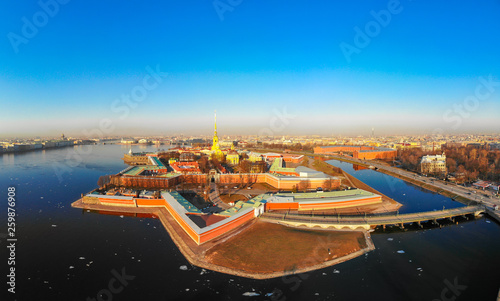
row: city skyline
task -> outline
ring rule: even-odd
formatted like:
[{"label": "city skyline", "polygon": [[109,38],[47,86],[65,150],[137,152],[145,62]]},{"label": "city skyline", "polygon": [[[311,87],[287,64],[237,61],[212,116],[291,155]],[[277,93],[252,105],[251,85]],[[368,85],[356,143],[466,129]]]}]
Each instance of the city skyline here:
[{"label": "city skyline", "polygon": [[104,136],[196,134],[211,134],[214,108],[219,114],[218,126],[221,135],[364,135],[369,136],[375,127],[375,135],[424,134],[495,133],[500,131],[498,120],[500,109],[500,41],[494,38],[500,27],[500,2],[492,0],[478,3],[439,3],[420,1],[377,1],[370,3],[329,3],[325,1],[305,4],[297,1],[259,2],[242,1],[231,7],[195,2],[172,3],[68,2],[43,1],[31,3],[21,2],[2,4],[0,25],[4,30],[0,53],[3,58],[0,68],[0,138],[67,135],[80,137],[105,128]]}]

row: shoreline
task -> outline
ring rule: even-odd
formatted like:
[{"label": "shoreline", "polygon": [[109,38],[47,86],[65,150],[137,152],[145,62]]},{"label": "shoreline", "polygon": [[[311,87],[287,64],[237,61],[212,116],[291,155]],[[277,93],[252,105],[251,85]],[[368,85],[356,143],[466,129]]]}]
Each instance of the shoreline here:
[{"label": "shoreline", "polygon": [[367,231],[356,231],[363,233],[367,247],[344,256],[340,257],[311,266],[290,271],[283,271],[268,273],[264,273],[250,272],[238,269],[225,267],[210,263],[205,260],[205,255],[208,250],[217,245],[226,241],[255,224],[259,219],[252,220],[246,223],[241,227],[225,234],[221,237],[201,245],[197,245],[189,239],[165,208],[157,207],[146,208],[124,207],[85,204],[80,199],[71,204],[71,207],[86,210],[115,212],[132,213],[148,213],[156,215],[166,230],[170,237],[181,253],[191,265],[218,272],[235,276],[260,280],[269,279],[313,271],[332,266],[349,260],[358,257],[375,249],[371,237]]}]

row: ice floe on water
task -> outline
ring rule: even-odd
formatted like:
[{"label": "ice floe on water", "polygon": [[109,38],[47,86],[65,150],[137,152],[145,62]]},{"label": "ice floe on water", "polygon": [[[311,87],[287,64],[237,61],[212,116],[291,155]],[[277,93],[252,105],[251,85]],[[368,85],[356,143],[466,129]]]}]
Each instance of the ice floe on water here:
[{"label": "ice floe on water", "polygon": [[52,223],[52,227],[57,227],[57,225],[53,224]]},{"label": "ice floe on water", "polygon": [[393,241],[393,238],[387,238],[388,241]]},{"label": "ice floe on water", "polygon": [[246,292],[241,295],[251,297],[256,296],[260,296],[260,294],[255,292]]},{"label": "ice floe on water", "polygon": [[74,269],[74,266],[69,266],[69,269]]},{"label": "ice floe on water", "polygon": [[207,273],[207,270],[203,269],[201,269],[200,275],[203,275]]},{"label": "ice floe on water", "polygon": [[404,254],[406,252],[402,250],[398,250],[397,253],[402,254]]},{"label": "ice floe on water", "polygon": [[488,220],[486,220],[486,223],[492,223]]},{"label": "ice floe on water", "polygon": [[84,260],[86,258],[84,257],[79,257],[80,260]]},{"label": "ice floe on water", "polygon": [[341,272],[339,270],[335,269],[333,271],[334,274],[338,274]]},{"label": "ice floe on water", "polygon": [[188,270],[188,267],[185,265],[183,265],[179,267],[179,269],[184,271]]}]

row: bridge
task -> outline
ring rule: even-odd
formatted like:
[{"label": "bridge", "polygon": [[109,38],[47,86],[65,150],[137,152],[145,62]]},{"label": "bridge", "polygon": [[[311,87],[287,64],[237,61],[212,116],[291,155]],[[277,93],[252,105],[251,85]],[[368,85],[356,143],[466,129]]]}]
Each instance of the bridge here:
[{"label": "bridge", "polygon": [[460,216],[465,217],[469,215],[476,216],[486,211],[485,206],[476,205],[468,206],[450,209],[405,214],[352,216],[341,215],[333,216],[313,216],[296,214],[272,212],[266,212],[259,217],[265,220],[295,227],[299,227],[303,226],[312,228],[317,227],[325,229],[349,229],[354,230],[359,228],[368,230],[377,226],[384,226],[384,230],[387,225],[397,225],[404,229],[404,224],[417,223],[420,227],[422,222],[427,222],[438,223],[437,221],[443,219],[448,219],[455,222],[455,218]]}]

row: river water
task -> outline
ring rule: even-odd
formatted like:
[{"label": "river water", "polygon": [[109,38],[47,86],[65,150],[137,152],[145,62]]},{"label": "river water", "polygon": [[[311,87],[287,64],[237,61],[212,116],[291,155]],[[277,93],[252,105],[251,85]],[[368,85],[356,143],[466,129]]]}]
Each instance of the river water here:
[{"label": "river water", "polygon": [[[3,154],[0,161],[0,197],[1,202],[0,226],[0,264],[4,278],[0,300],[89,300],[104,292],[104,300],[386,300],[443,300],[454,297],[458,300],[495,300],[499,288],[500,248],[500,226],[485,217],[440,228],[403,231],[398,230],[376,231],[371,235],[377,249],[365,255],[344,263],[317,271],[268,280],[251,280],[204,270],[190,265],[177,248],[157,219],[91,213],[69,207],[80,195],[96,187],[99,176],[118,172],[126,167],[120,157],[129,149],[119,145],[97,145],[15,154]],[[330,162],[405,205],[399,212],[440,209],[461,205],[435,194],[429,193],[395,179],[387,181],[384,175],[371,170],[353,171],[351,164]],[[16,295],[7,293],[7,260],[9,255],[6,248],[7,202],[7,187],[16,187]],[[154,146],[144,147],[132,147],[134,151],[156,150]],[[253,291],[260,296],[244,296]],[[449,289],[450,283],[456,283],[454,290]],[[264,296],[273,291],[274,296]]]}]

